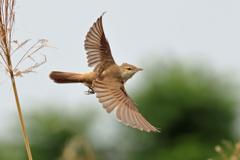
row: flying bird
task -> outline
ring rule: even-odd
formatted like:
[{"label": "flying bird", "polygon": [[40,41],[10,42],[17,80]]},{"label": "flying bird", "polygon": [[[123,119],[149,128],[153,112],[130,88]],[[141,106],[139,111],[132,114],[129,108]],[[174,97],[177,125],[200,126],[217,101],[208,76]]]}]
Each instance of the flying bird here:
[{"label": "flying bird", "polygon": [[102,16],[106,13],[104,12],[97,20],[90,29],[86,36],[85,45],[85,50],[87,51],[88,67],[94,67],[93,71],[88,73],[79,73],[63,72],[55,71],[51,72],[49,76],[54,82],[59,83],[82,83],[89,88],[86,94],[92,94],[96,93],[96,96],[103,107],[109,113],[115,110],[115,115],[116,119],[124,124],[140,130],[144,130],[148,132],[152,131],[155,132],[161,132],[153,126],[142,116],[134,105],[134,102],[127,93],[124,86],[128,79],[129,79],[136,73],[144,69],[142,69],[130,64],[124,63],[120,66],[116,64],[112,56],[109,44],[105,36],[102,23]]}]

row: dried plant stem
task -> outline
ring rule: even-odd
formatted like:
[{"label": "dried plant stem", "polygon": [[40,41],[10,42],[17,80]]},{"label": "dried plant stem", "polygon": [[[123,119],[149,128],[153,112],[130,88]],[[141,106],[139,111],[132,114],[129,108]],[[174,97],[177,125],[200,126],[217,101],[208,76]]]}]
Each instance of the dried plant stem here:
[{"label": "dried plant stem", "polygon": [[[14,7],[15,5],[15,0],[0,0],[0,60],[2,59],[2,62],[0,61],[0,72],[5,71],[5,73],[9,76],[11,80],[17,107],[20,121],[21,127],[23,134],[25,144],[29,160],[32,160],[32,157],[30,148],[25,128],[22,114],[18,95],[17,90],[15,79],[15,77],[23,77],[23,74],[26,74],[35,72],[36,71],[32,71],[46,62],[46,57],[44,54],[45,60],[39,63],[34,60],[32,56],[34,54],[43,48],[46,47],[58,49],[49,45],[48,41],[45,39],[39,39],[31,48],[27,50],[15,67],[13,67],[11,60],[11,56],[19,49],[23,47],[25,44],[29,42],[29,40],[24,41],[23,43],[19,44],[17,40],[12,41],[12,35],[14,31],[15,15]],[[22,71],[21,71],[17,68],[19,64],[23,62],[23,61],[28,58],[32,59],[35,63],[34,65]],[[14,50],[10,44],[14,43],[18,45],[18,47]],[[1,83],[0,84],[0,85],[5,82],[5,81]]]},{"label": "dried plant stem", "polygon": [[18,108],[18,112],[20,120],[21,127],[23,134],[25,144],[28,156],[28,159],[31,160],[32,160],[32,157],[30,148],[27,136],[25,127],[22,114],[19,100],[17,91],[16,84],[13,71],[12,69],[12,65],[9,51],[7,46],[7,42],[5,36],[3,39],[4,44],[6,48],[6,56],[9,70],[10,78],[11,76],[12,85],[13,89],[16,102],[17,108]]},{"label": "dried plant stem", "polygon": [[26,132],[24,123],[22,114],[19,100],[17,90],[14,76],[11,76],[12,85],[13,89],[16,102],[17,107],[20,120],[22,130],[25,144],[29,160],[32,160],[32,157],[30,148]]}]

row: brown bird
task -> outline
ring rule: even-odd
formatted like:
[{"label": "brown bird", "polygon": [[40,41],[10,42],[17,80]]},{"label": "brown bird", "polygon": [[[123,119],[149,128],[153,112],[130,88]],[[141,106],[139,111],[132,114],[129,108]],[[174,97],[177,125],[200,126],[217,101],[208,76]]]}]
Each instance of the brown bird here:
[{"label": "brown bird", "polygon": [[133,101],[127,93],[124,86],[127,80],[131,78],[136,72],[143,70],[132,65],[124,63],[120,66],[116,64],[112,56],[109,44],[105,36],[102,24],[102,17],[105,13],[105,11],[99,19],[94,23],[87,34],[85,42],[85,50],[87,51],[88,67],[94,67],[93,72],[85,73],[75,73],[54,71],[50,73],[50,77],[54,82],[59,83],[82,83],[88,87],[89,87],[89,90],[85,92],[88,94],[92,94],[96,93],[96,96],[102,104],[104,109],[109,113],[115,109],[115,116],[118,121],[120,121],[126,125],[129,125],[134,128],[138,128],[140,130],[144,130],[148,132],[152,131],[157,132],[161,132],[153,126],[142,116],[134,105]]}]

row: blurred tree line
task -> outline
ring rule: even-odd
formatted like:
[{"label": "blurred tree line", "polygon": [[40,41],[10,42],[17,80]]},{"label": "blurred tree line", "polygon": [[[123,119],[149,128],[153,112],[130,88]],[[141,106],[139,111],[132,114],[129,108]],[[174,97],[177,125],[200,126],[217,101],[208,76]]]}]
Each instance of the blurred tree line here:
[{"label": "blurred tree line", "polygon": [[[54,111],[46,113],[35,113],[27,116],[26,120],[28,123],[27,130],[34,160],[41,160],[45,159],[58,160],[93,160],[98,159],[102,160],[119,159],[140,160],[171,160],[175,159],[180,160],[205,160],[212,158],[216,160],[220,159],[219,155],[215,152],[214,147],[224,139],[231,141],[236,141],[236,137],[234,137],[234,128],[233,123],[236,117],[236,110],[237,102],[235,86],[225,77],[207,69],[202,69],[197,67],[193,68],[187,67],[181,64],[171,63],[159,66],[159,63],[148,68],[142,80],[144,87],[132,97],[138,105],[137,107],[144,117],[153,125],[161,128],[161,133],[150,133],[144,132],[124,126],[116,121],[116,125],[119,125],[123,129],[113,137],[120,137],[119,141],[125,141],[128,143],[121,146],[121,143],[115,143],[115,147],[102,144],[103,148],[94,148],[95,144],[89,140],[89,128],[94,120],[94,113],[89,113],[84,116],[73,116],[69,117]],[[0,141],[0,160],[23,160],[27,159],[24,144],[20,133],[16,132],[14,139],[18,136],[20,141],[9,142],[7,141]]]}]

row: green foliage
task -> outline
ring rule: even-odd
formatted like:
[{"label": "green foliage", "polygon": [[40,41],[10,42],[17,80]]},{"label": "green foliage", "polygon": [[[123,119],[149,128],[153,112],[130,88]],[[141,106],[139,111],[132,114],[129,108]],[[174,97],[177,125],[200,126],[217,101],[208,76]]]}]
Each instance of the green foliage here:
[{"label": "green foliage", "polygon": [[[66,146],[69,145],[69,142],[74,136],[86,134],[88,126],[94,118],[92,113],[86,113],[86,115],[78,114],[73,115],[65,114],[49,109],[47,113],[45,112],[36,112],[32,113],[25,118],[28,130],[27,131],[29,136],[31,148],[34,160],[41,160],[45,159],[58,160],[61,156]],[[13,160],[17,159],[22,160],[28,159],[25,151],[25,147],[23,142],[17,141],[13,143],[5,143],[4,145],[0,144],[0,159],[4,159]],[[16,133],[14,138],[22,139],[21,131],[16,129],[12,131]],[[87,137],[83,137],[80,143],[87,141]],[[52,108],[50,105],[48,108]],[[66,160],[63,157],[62,160]],[[14,151],[14,154],[11,153]],[[82,149],[81,147],[78,148]]]},{"label": "green foliage", "polygon": [[[163,69],[165,70],[155,70],[148,77],[148,86],[133,99],[140,105],[138,107],[140,111],[149,122],[154,125],[161,128],[162,133],[158,134],[151,134],[147,133],[141,134],[135,133],[139,140],[145,137],[145,143],[142,143],[142,150],[133,155],[134,159],[152,159],[150,160],[159,159],[170,160],[174,159],[181,160],[200,160],[212,158],[216,155],[214,148],[222,139],[233,140],[233,127],[232,125],[235,118],[235,113],[236,99],[234,96],[234,89],[229,81],[226,81],[226,77],[217,76],[212,72],[208,70],[202,70],[197,68],[189,69],[180,65],[174,64]],[[148,140],[152,143],[149,147],[144,147]],[[162,66],[152,66],[152,68],[159,68]]]},{"label": "green foliage", "polygon": [[[89,131],[95,116],[91,113],[83,113],[79,112],[75,114],[64,113],[60,110],[67,107],[62,106],[55,110],[45,110],[48,112],[34,112],[24,118],[27,123],[27,130],[34,160],[41,160],[45,159],[58,160],[70,160],[89,159],[93,160],[97,158],[107,160],[107,159],[158,160],[206,160],[210,158],[216,160],[220,157],[214,149],[223,139],[230,140],[234,140],[233,133],[233,122],[235,118],[235,107],[237,103],[235,92],[236,88],[227,77],[222,76],[213,72],[208,69],[190,68],[178,64],[168,63],[171,65],[163,66],[155,65],[148,69],[145,69],[145,78],[141,80],[144,84],[140,91],[132,98],[138,103],[137,107],[144,117],[153,125],[161,128],[161,133],[149,133],[130,128],[116,122],[116,124],[123,128],[116,135],[112,135],[115,139],[115,144],[107,145],[108,143],[98,144],[99,147],[95,148],[96,152],[88,141]],[[14,136],[15,140],[17,136],[22,141],[7,142],[0,142],[0,159],[17,160],[23,160],[27,158],[20,128]],[[99,134],[98,132],[89,135]],[[96,157],[95,153],[99,154]],[[50,106],[44,108],[51,108]]]}]

